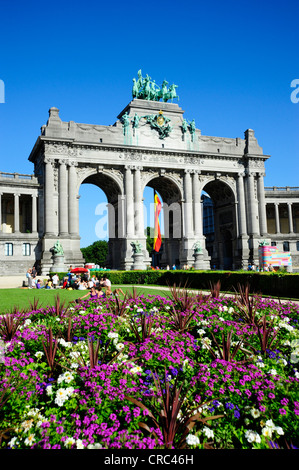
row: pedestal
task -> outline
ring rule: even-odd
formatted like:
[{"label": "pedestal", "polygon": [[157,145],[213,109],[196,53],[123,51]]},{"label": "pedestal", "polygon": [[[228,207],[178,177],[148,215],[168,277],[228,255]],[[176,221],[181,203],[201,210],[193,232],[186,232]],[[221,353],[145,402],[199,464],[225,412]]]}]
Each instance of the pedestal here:
[{"label": "pedestal", "polygon": [[132,267],[133,270],[142,270],[146,269],[144,261],[144,257],[142,252],[140,253],[134,253],[133,257],[134,261]]},{"label": "pedestal", "polygon": [[50,272],[65,272],[64,255],[54,255],[53,258],[53,264],[51,268],[50,267]]}]

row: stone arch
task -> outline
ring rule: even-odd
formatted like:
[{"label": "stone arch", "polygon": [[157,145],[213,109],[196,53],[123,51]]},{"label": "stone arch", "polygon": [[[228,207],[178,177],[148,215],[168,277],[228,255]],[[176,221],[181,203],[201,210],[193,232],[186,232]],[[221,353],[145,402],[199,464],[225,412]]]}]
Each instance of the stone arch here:
[{"label": "stone arch", "polygon": [[164,231],[164,241],[159,259],[159,265],[163,267],[175,265],[173,264],[179,265],[180,261],[181,245],[183,234],[182,209],[182,200],[183,198],[181,181],[179,175],[174,175],[161,172],[156,172],[148,175],[144,178],[142,192],[146,186],[155,189],[161,196],[163,201]]},{"label": "stone arch", "polygon": [[85,169],[78,172],[77,188],[77,192],[79,192],[80,186],[83,184],[93,184],[101,188],[104,192],[107,198],[108,202],[113,201],[117,195],[122,196],[124,192],[123,187],[123,183],[122,178],[118,172],[111,170],[103,169],[91,168],[89,169]]},{"label": "stone arch", "polygon": [[177,178],[173,175],[166,173],[161,173],[155,172],[157,173],[150,173],[146,174],[143,182],[142,193],[146,186],[152,187],[156,186],[155,187],[161,195],[164,201],[168,200],[171,204],[174,200],[179,201],[183,200],[183,191],[182,187],[181,180]]},{"label": "stone arch", "polygon": [[202,183],[200,191],[205,191],[210,197],[213,204],[214,230],[213,236],[209,238],[205,232],[207,249],[211,255],[211,266],[222,269],[233,269],[237,263],[233,256],[236,250],[238,231],[238,224],[236,208],[237,197],[234,182],[225,177],[207,177]]},{"label": "stone arch", "polygon": [[120,264],[122,245],[122,239],[124,235],[123,212],[122,200],[123,198],[123,183],[121,177],[117,174],[117,170],[115,170],[91,168],[92,169],[79,172],[78,181],[78,193],[81,186],[85,184],[91,184],[100,188],[104,193],[107,199],[108,235],[109,235],[108,246],[108,252],[107,265],[111,268],[120,268]]}]

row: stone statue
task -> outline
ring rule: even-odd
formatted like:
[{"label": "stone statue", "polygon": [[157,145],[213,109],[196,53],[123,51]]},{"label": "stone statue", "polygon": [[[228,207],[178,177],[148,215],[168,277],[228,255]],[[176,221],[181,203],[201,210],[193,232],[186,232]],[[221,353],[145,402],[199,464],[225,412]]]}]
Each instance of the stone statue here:
[{"label": "stone statue", "polygon": [[198,241],[196,242],[195,242],[193,246],[194,252],[194,253],[199,254],[197,253],[202,253],[201,243]]},{"label": "stone statue", "polygon": [[133,78],[133,82],[132,95],[133,98],[137,98],[138,96],[139,89],[138,86],[137,82],[135,78]]},{"label": "stone statue", "polygon": [[123,129],[124,135],[126,135],[128,127],[129,127],[130,122],[129,117],[127,111],[122,117]]},{"label": "stone statue", "polygon": [[137,242],[131,242],[131,245],[133,249],[134,253],[135,254],[142,253],[142,246],[139,241],[135,241]]},{"label": "stone statue", "polygon": [[139,124],[139,120],[141,119],[139,117],[136,112],[132,120],[133,129],[134,127],[135,129],[138,128]]},{"label": "stone statue", "polygon": [[57,240],[55,244],[54,243],[53,251],[54,255],[64,255],[64,251],[62,246],[58,240]]},{"label": "stone statue", "polygon": [[132,95],[133,99],[136,98],[154,101],[159,101],[161,98],[165,103],[170,99],[173,101],[174,98],[180,99],[179,98],[176,92],[177,85],[172,84],[169,88],[167,88],[168,82],[164,80],[160,89],[156,84],[154,79],[152,81],[148,74],[143,79],[141,68],[138,72],[138,79],[133,78],[133,82]]},{"label": "stone statue", "polygon": [[172,125],[170,123],[171,119],[164,116],[162,116],[163,112],[160,112],[159,115],[145,115],[144,118],[146,119],[147,123],[151,125],[152,128],[156,129],[159,133],[159,139],[163,139],[169,135],[169,134],[173,129]]},{"label": "stone statue", "polygon": [[186,120],[187,119],[183,119],[182,124],[182,132],[185,133],[187,132],[188,128],[188,124]]},{"label": "stone statue", "polygon": [[137,86],[138,92],[142,89],[143,85],[143,79],[141,69],[138,71],[138,75]]},{"label": "stone statue", "polygon": [[195,134],[196,129],[195,124],[195,120],[193,119],[189,124],[189,129],[191,134]]},{"label": "stone statue", "polygon": [[262,240],[259,244],[259,246],[269,246],[269,244],[266,240]]}]

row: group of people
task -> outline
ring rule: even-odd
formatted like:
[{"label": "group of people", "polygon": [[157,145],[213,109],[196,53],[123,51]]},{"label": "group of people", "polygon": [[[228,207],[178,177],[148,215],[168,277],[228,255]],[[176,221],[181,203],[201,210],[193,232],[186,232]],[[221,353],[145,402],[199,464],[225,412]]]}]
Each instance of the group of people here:
[{"label": "group of people", "polygon": [[[83,273],[79,276],[72,272],[72,265],[70,269],[66,277],[65,276],[61,282],[59,276],[55,273],[48,278],[44,280],[39,279],[35,267],[28,269],[26,276],[28,283],[28,288],[30,289],[34,288],[39,289],[57,289],[57,288],[73,290],[87,290],[90,292],[76,300],[76,302],[87,297],[94,299],[111,296],[112,292],[111,282],[105,273],[101,279],[98,279],[94,274],[91,278],[89,273]],[[120,293],[125,294],[121,289],[116,289],[113,293],[116,294]]]},{"label": "group of people", "polygon": [[30,289],[37,288],[35,289],[40,289],[44,288],[47,289],[58,288],[58,287],[60,283],[59,276],[56,274],[43,281],[39,278],[38,278],[36,269],[35,270],[35,267],[28,269],[26,276],[28,284],[28,288]]}]

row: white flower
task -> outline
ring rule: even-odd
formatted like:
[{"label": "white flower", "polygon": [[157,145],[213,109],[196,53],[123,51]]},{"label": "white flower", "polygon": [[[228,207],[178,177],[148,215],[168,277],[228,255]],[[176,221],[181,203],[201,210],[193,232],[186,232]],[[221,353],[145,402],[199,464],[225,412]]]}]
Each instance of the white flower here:
[{"label": "white flower", "polygon": [[65,389],[63,388],[58,389],[56,393],[55,403],[59,405],[57,406],[62,406],[67,399],[73,394],[74,389],[73,387],[69,387]]},{"label": "white flower", "polygon": [[278,426],[275,426],[275,432],[276,430],[277,434],[282,435],[284,434],[284,432],[282,428]]},{"label": "white flower", "polygon": [[76,448],[79,449],[84,449],[83,441],[81,439],[77,439],[76,442]]},{"label": "white flower", "polygon": [[97,443],[93,444],[90,444],[86,447],[89,449],[101,449],[103,448],[101,444]]},{"label": "white flower", "polygon": [[12,448],[18,445],[19,444],[19,440],[18,442],[17,437],[13,437],[8,443],[8,446]]},{"label": "white flower", "polygon": [[262,434],[266,437],[270,438],[271,439],[272,437],[273,429],[269,427],[264,427],[262,430]]},{"label": "white flower", "polygon": [[53,393],[53,387],[54,386],[50,385],[46,387],[46,392],[48,396],[51,396]]},{"label": "white flower", "polygon": [[108,338],[114,339],[116,338],[117,340],[118,336],[118,333],[114,332],[109,332],[108,334]]},{"label": "white flower", "polygon": [[208,349],[208,345],[210,345],[212,341],[211,340],[210,338],[206,337],[204,338],[202,338],[202,348],[204,349]]},{"label": "white flower", "polygon": [[119,343],[116,345],[116,349],[119,351],[123,350],[125,346],[124,345],[123,343]]},{"label": "white flower", "polygon": [[277,371],[275,369],[271,369],[270,371],[269,369],[269,373],[272,375],[277,375]]},{"label": "white flower", "polygon": [[35,354],[35,358],[36,356],[39,360],[44,354],[42,351],[37,351]]},{"label": "white flower", "polygon": [[267,428],[268,427],[274,429],[275,427],[274,423],[273,423],[272,419],[268,419],[270,420],[267,420],[265,424]]},{"label": "white flower", "polygon": [[29,446],[33,444],[35,440],[35,438],[34,434],[30,434],[25,440],[24,443]]},{"label": "white flower", "polygon": [[72,343],[70,342],[65,341],[63,338],[60,338],[58,341],[60,345],[64,346],[65,347],[72,347]]},{"label": "white flower", "polygon": [[251,415],[255,418],[258,418],[260,415],[260,411],[258,409],[252,408],[250,411]]},{"label": "white flower", "polygon": [[75,442],[75,440],[73,438],[69,437],[65,440],[64,445],[66,446],[64,447],[72,446]]},{"label": "white flower", "polygon": [[64,382],[63,381],[67,383],[71,382],[74,378],[74,376],[68,371],[66,371],[66,372],[60,375],[57,380],[57,384],[58,383]]},{"label": "white flower", "polygon": [[245,433],[245,437],[249,443],[254,443],[252,442],[260,443],[261,441],[261,439],[258,433],[254,431],[250,430],[247,430]]},{"label": "white flower", "polygon": [[187,444],[193,446],[200,444],[198,443],[200,442],[198,437],[194,435],[190,434],[188,436],[187,434],[186,440]]},{"label": "white flower", "polygon": [[197,332],[199,335],[204,335],[205,334],[205,330],[203,329],[198,329]]},{"label": "white flower", "polygon": [[142,368],[140,366],[136,366],[134,367],[129,371],[133,374],[135,374],[139,372],[142,372]]},{"label": "white flower", "polygon": [[23,431],[27,431],[32,427],[33,423],[33,419],[29,419],[31,420],[26,420],[21,423],[21,427],[25,430]]},{"label": "white flower", "polygon": [[207,438],[214,438],[214,434],[213,430],[212,430],[209,428],[205,426],[203,429],[203,432]]},{"label": "white flower", "polygon": [[24,326],[27,326],[31,324],[31,320],[30,319],[26,319],[24,323]]}]

